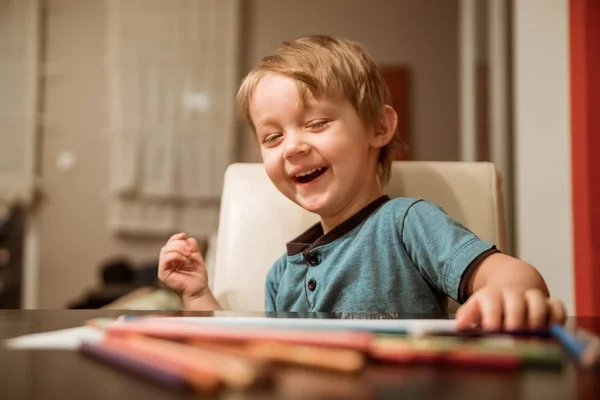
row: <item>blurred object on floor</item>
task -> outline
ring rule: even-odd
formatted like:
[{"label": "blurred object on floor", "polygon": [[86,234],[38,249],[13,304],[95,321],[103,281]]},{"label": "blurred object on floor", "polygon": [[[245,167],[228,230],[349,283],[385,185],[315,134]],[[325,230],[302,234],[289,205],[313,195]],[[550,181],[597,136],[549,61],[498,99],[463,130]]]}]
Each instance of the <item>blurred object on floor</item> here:
[{"label": "blurred object on floor", "polygon": [[92,288],[85,290],[81,298],[74,300],[67,305],[67,308],[74,309],[94,309],[101,308],[139,288],[135,278],[136,272],[130,260],[125,257],[120,256],[107,259],[100,265],[101,286],[97,288]]},{"label": "blurred object on floor", "polygon": [[[101,308],[138,310],[178,310],[184,308],[178,296],[162,286],[157,278],[158,270],[158,260],[150,260],[137,264],[132,262],[127,256],[118,255],[104,259],[99,268],[99,273],[101,282],[99,287],[86,288],[81,296],[68,303],[66,308],[73,309],[97,309]],[[201,254],[205,257],[207,253],[208,240],[197,238]],[[157,248],[157,254],[161,250]]]},{"label": "blurred object on floor", "polygon": [[23,245],[25,225],[26,212],[25,208],[19,205],[14,205],[9,211],[4,219],[0,219],[0,309],[17,309],[21,308],[23,253]]},{"label": "blurred object on floor", "polygon": [[178,296],[170,290],[162,288],[158,289],[151,287],[141,287],[109,304],[102,308],[121,310],[179,310],[183,309],[183,304]]}]

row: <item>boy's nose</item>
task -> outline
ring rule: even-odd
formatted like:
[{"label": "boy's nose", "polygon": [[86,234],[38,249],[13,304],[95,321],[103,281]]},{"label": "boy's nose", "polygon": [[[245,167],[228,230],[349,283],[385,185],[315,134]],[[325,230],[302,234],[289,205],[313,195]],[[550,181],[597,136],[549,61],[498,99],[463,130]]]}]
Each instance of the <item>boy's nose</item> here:
[{"label": "boy's nose", "polygon": [[302,135],[294,134],[288,134],[285,138],[285,143],[284,158],[288,159],[296,156],[305,154],[309,152],[311,147],[309,143],[308,143],[303,139]]}]

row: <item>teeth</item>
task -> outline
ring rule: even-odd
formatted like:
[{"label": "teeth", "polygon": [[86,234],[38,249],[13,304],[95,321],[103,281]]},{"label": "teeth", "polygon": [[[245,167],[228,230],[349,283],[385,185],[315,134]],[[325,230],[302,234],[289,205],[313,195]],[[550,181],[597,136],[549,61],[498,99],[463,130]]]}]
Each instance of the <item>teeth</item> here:
[{"label": "teeth", "polygon": [[317,168],[304,172],[300,173],[295,176],[300,177],[312,174],[313,173],[322,169],[323,168]]}]

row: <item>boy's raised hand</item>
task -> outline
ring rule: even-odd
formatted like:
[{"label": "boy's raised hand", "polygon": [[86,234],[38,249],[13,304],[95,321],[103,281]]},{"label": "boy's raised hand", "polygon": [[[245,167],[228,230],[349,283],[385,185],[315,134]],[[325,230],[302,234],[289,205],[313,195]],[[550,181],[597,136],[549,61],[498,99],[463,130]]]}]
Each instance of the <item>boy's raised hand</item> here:
[{"label": "boy's raised hand", "polygon": [[456,314],[457,329],[469,329],[474,325],[488,331],[504,330],[509,331],[542,329],[552,323],[564,323],[566,316],[565,305],[558,299],[549,298],[539,289],[526,289],[508,286],[503,287],[495,286],[486,286],[475,292],[464,305],[459,308]]},{"label": "boy's raised hand", "polygon": [[191,299],[199,298],[210,290],[208,286],[208,278],[204,260],[201,255],[197,241],[193,238],[186,238],[186,233],[177,233],[170,238],[160,252],[158,276],[161,282],[167,287],[179,295],[185,302]]}]

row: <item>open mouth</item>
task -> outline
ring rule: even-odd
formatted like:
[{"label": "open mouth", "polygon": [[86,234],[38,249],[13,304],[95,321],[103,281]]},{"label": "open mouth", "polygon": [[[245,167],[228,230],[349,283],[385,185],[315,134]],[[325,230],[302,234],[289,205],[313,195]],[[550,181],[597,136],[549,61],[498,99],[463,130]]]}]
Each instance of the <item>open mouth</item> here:
[{"label": "open mouth", "polygon": [[316,168],[312,170],[304,172],[300,174],[295,175],[294,178],[298,183],[307,183],[312,181],[322,175],[327,169],[327,167],[319,167],[321,168]]}]

